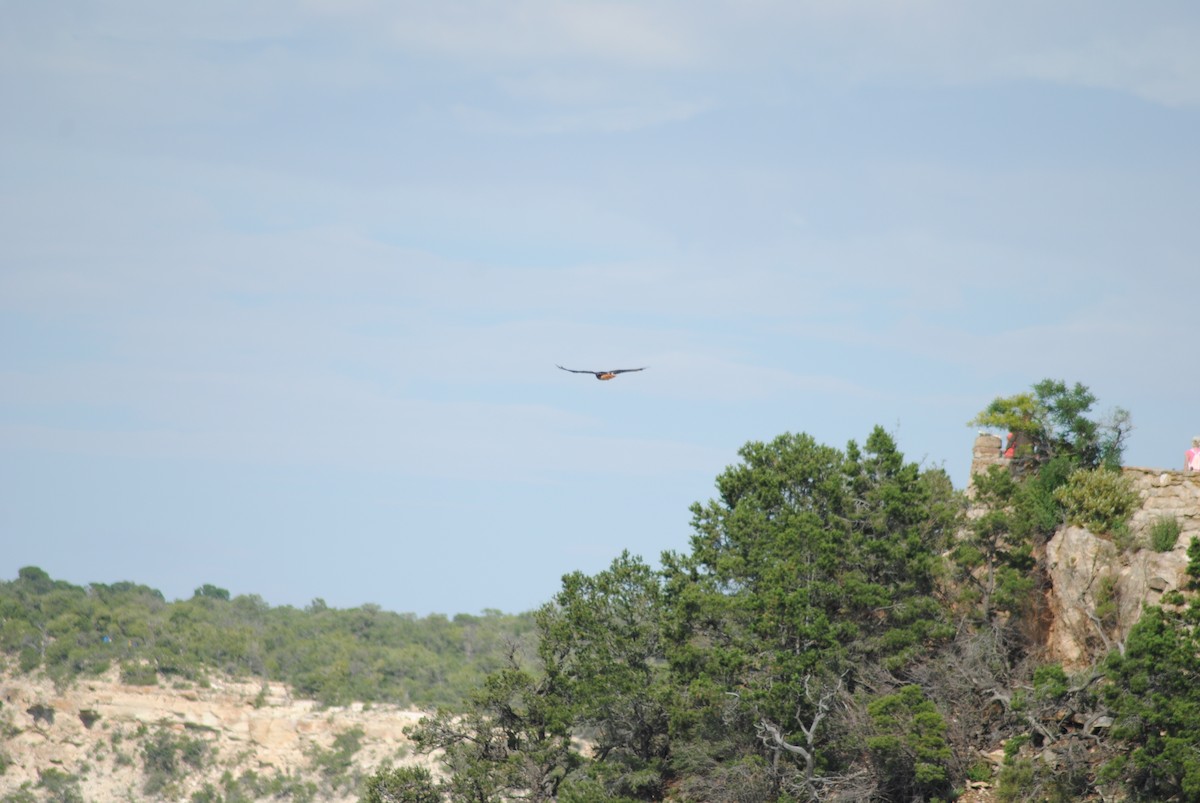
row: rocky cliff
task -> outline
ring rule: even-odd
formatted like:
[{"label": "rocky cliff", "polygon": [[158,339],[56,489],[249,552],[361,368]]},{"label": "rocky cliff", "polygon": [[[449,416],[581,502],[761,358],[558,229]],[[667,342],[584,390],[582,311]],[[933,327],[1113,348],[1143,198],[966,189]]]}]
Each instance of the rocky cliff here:
[{"label": "rocky cliff", "polygon": [[[388,760],[394,765],[422,764],[433,769],[430,758],[416,755],[402,728],[417,721],[422,714],[384,705],[320,708],[314,701],[293,699],[282,685],[215,680],[205,685],[133,686],[120,683],[115,670],[104,677],[82,681],[67,689],[56,689],[50,681],[5,673],[0,676],[0,800],[82,799],[94,803],[113,801],[245,799],[282,796],[291,800],[358,801],[362,779]],[[76,797],[48,792],[66,787],[80,793]]]},{"label": "rocky cliff", "polygon": [[[1192,538],[1200,536],[1200,477],[1199,473],[1125,466],[1122,470],[1142,502],[1129,523],[1129,535],[1119,544],[1106,534],[1095,534],[1081,527],[1061,527],[1045,546],[1044,561],[1049,581],[1047,601],[1050,618],[1047,639],[1047,659],[1060,661],[1069,668],[1085,664],[1102,653],[1121,644],[1147,604],[1159,604],[1164,593],[1181,588],[1186,584],[1187,548]],[[1001,455],[1001,439],[982,433],[974,443],[972,475],[988,470],[989,466],[1009,463]],[[1174,545],[1161,551],[1151,548],[1151,530],[1159,521],[1174,521],[1180,530]]]},{"label": "rocky cliff", "polygon": [[[313,701],[293,698],[283,685],[215,679],[209,683],[142,686],[122,684],[116,671],[60,690],[47,680],[0,671],[0,801],[83,800],[91,802],[173,800],[209,803],[261,799],[346,802],[359,800],[362,779],[386,763],[435,767],[431,757],[417,755],[402,729],[420,719],[421,713],[385,705],[323,708]],[[1143,468],[1123,469],[1142,501],[1120,546],[1112,537],[1077,527],[1063,527],[1046,543],[1042,561],[1046,574],[1046,658],[1074,668],[1121,644],[1146,604],[1158,604],[1166,592],[1184,587],[1188,543],[1200,534],[1200,475]],[[973,474],[1003,463],[999,438],[982,434],[974,444]],[[1175,544],[1150,548],[1150,530],[1166,518],[1179,525]]]}]

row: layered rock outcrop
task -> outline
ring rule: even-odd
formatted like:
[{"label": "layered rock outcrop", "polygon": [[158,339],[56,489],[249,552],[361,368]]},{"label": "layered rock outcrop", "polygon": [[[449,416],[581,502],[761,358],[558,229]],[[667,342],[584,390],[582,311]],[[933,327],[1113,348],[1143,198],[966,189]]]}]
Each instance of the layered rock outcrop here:
[{"label": "layered rock outcrop", "polygon": [[[34,789],[50,768],[73,778],[89,803],[159,799],[186,800],[209,785],[220,790],[226,776],[236,779],[250,773],[266,782],[283,779],[297,788],[310,783],[320,801],[357,801],[362,790],[357,781],[383,764],[434,766],[431,758],[415,754],[403,730],[423,714],[383,704],[324,708],[310,700],[292,699],[284,685],[215,680],[204,686],[136,686],[120,683],[115,670],[100,678],[85,680],[59,690],[48,680],[10,673],[0,674],[0,746],[6,766],[0,777],[0,799],[23,788]],[[207,745],[201,767],[180,765],[180,776],[169,789],[147,794],[145,753],[148,740],[165,730],[169,737],[203,741]],[[351,733],[354,748],[346,766],[327,758],[338,753],[337,739]]]},{"label": "layered rock outcrop", "polygon": [[[1048,577],[1047,603],[1049,619],[1046,641],[1047,657],[1072,668],[1089,662],[1102,653],[1121,644],[1147,605],[1159,604],[1166,592],[1183,588],[1187,581],[1187,548],[1193,537],[1200,537],[1200,477],[1198,473],[1125,466],[1122,470],[1142,502],[1129,521],[1129,530],[1120,547],[1109,534],[1098,534],[1081,527],[1066,526],[1059,528],[1045,546],[1043,565]],[[983,433],[974,442],[972,476],[1009,461],[1001,456],[1001,438]],[[1159,521],[1174,521],[1180,534],[1171,548],[1160,551],[1151,548],[1151,531]]]}]

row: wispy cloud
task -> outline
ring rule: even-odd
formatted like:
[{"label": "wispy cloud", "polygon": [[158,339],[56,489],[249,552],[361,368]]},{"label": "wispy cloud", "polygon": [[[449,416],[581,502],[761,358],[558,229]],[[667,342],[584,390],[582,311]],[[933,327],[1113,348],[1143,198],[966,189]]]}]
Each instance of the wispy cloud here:
[{"label": "wispy cloud", "polygon": [[661,6],[611,2],[562,3],[551,0],[520,0],[506,3],[380,4],[374,8],[387,19],[386,29],[393,40],[408,49],[431,53],[457,61],[484,63],[489,65],[538,63],[547,59],[590,60],[618,67],[680,68],[696,60],[695,45],[686,35],[690,27],[678,25],[678,16]]},{"label": "wispy cloud", "polygon": [[[1198,11],[1186,3],[918,1],[627,2],[311,0],[175,5],[136,0],[103,7],[66,1],[10,4],[0,34],[0,328],[0,468],[12,487],[4,513],[66,554],[97,525],[118,533],[137,508],[131,539],[182,530],[178,522],[213,506],[190,491],[197,477],[220,477],[222,516],[203,536],[216,564],[259,568],[267,562],[228,560],[252,543],[265,555],[275,534],[306,528],[315,544],[354,507],[364,550],[396,520],[471,543],[476,528],[502,525],[491,507],[507,506],[506,551],[527,562],[548,553],[530,531],[600,543],[614,536],[605,520],[563,528],[579,504],[633,499],[627,531],[652,542],[642,529],[684,510],[744,440],[801,430],[838,445],[880,423],[899,428],[906,445],[965,479],[969,418],[991,399],[1049,376],[1091,383],[1104,401],[1133,409],[1145,465],[1186,436],[1200,377],[1190,371],[1189,305],[1200,295],[1196,132]],[[557,371],[556,363],[584,369],[649,366],[647,372],[606,383]],[[43,515],[66,492],[109,504],[96,514]],[[267,478],[294,489],[263,501],[247,490]]]},{"label": "wispy cloud", "polygon": [[454,115],[466,129],[490,133],[538,135],[592,132],[611,133],[624,133],[686,121],[714,107],[712,103],[693,101],[668,101],[664,103],[650,103],[595,106],[579,111],[540,112],[533,115],[496,112],[477,108],[461,107],[454,109]]},{"label": "wispy cloud", "polygon": [[1195,46],[1200,37],[1200,19],[1184,25],[1154,21],[1152,14],[1149,24],[1140,26],[1134,23],[1119,38],[1108,32],[1070,43],[1047,43],[1044,48],[1016,52],[1001,61],[1003,69],[1013,75],[1067,85],[1091,87],[1132,94],[1154,103],[1180,107],[1200,105],[1200,50]]}]

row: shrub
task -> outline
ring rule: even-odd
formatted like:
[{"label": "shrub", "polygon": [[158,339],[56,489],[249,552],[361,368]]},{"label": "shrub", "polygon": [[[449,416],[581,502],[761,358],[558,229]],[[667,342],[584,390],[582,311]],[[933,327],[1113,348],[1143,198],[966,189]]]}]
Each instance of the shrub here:
[{"label": "shrub", "polygon": [[1200,741],[1200,723],[1195,712],[1200,711],[1200,635],[1193,626],[1200,611],[1200,603],[1194,602],[1187,612],[1168,611],[1158,606],[1149,606],[1127,636],[1124,654],[1114,651],[1105,661],[1104,670],[1109,682],[1103,689],[1105,700],[1116,719],[1110,735],[1125,750],[1102,770],[1101,778],[1110,782],[1123,782],[1135,800],[1200,800],[1200,756],[1194,748]]},{"label": "shrub", "polygon": [[120,675],[121,682],[128,685],[157,686],[157,673],[154,666],[148,663],[137,662],[121,664]]},{"label": "shrub", "polygon": [[411,767],[391,768],[385,766],[367,779],[363,803],[441,803],[444,799],[429,771],[421,767]]},{"label": "shrub", "polygon": [[1181,530],[1178,520],[1173,516],[1161,516],[1153,522],[1149,530],[1149,537],[1151,546],[1155,551],[1164,552],[1172,550],[1177,543]]},{"label": "shrub", "polygon": [[891,694],[880,697],[868,703],[867,709],[876,732],[865,741],[880,775],[881,781],[891,799],[924,799],[948,790],[949,773],[947,766],[951,758],[951,751],[945,737],[946,723],[934,704],[925,697],[919,686],[908,685]]},{"label": "shrub", "polygon": [[1123,473],[1105,468],[1080,470],[1072,473],[1065,484],[1055,490],[1054,497],[1063,506],[1067,523],[1084,527],[1094,533],[1109,534],[1120,531],[1138,505],[1139,497],[1133,489],[1130,481]]},{"label": "shrub", "polygon": [[1117,625],[1120,608],[1120,600],[1119,589],[1116,578],[1111,575],[1105,575],[1099,579],[1095,595],[1095,606],[1094,613],[1104,627],[1110,629]]},{"label": "shrub", "polygon": [[177,754],[176,746],[169,732],[160,729],[153,738],[147,741],[142,750],[144,775],[144,791],[152,795],[160,792],[181,774]]},{"label": "shrub", "polygon": [[1034,785],[1035,774],[1032,760],[1025,758],[1006,761],[998,776],[997,799],[1003,803],[1013,803],[1017,801],[1029,799],[1029,791]]},{"label": "shrub", "polygon": [[1033,683],[1035,691],[1040,698],[1057,698],[1065,695],[1069,687],[1068,677],[1060,664],[1047,664],[1035,668],[1033,675]]},{"label": "shrub", "polygon": [[309,752],[311,766],[320,773],[329,789],[334,790],[352,785],[357,781],[352,775],[353,766],[352,759],[361,747],[361,742],[364,732],[362,728],[357,726],[340,733],[335,737],[331,749],[326,750],[314,745]]},{"label": "shrub", "polygon": [[80,781],[77,776],[52,768],[43,770],[39,770],[39,781],[37,786],[45,790],[44,800],[56,803],[85,803],[80,787]]},{"label": "shrub", "polygon": [[145,777],[144,790],[150,794],[158,794],[164,792],[173,783],[183,778],[186,772],[181,763],[196,770],[204,769],[209,753],[209,744],[203,740],[186,737],[175,738],[167,729],[160,729],[144,743],[142,752]]},{"label": "shrub", "polygon": [[41,654],[39,650],[32,647],[26,647],[19,652],[18,663],[19,671],[23,673],[30,673],[41,665]]}]

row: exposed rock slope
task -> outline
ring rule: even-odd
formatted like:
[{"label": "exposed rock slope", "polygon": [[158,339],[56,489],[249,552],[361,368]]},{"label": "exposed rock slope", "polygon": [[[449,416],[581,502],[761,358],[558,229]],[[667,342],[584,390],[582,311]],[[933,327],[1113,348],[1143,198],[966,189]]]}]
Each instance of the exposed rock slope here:
[{"label": "exposed rock slope", "polygon": [[[1187,581],[1187,549],[1193,537],[1200,537],[1200,473],[1125,466],[1122,470],[1142,502],[1130,519],[1128,536],[1120,546],[1108,534],[1096,534],[1080,527],[1061,527],[1045,546],[1045,565],[1050,585],[1047,596],[1049,615],[1045,657],[1071,667],[1083,665],[1124,641],[1145,606],[1158,604],[1166,592],[1183,588]],[[982,473],[994,465],[1006,465],[997,436],[982,434],[975,440],[971,474]],[[1150,548],[1150,533],[1156,522],[1173,519],[1180,532],[1172,548],[1159,551]]]},{"label": "exposed rock slope", "polygon": [[[5,738],[0,743],[0,765],[8,764],[0,779],[0,799],[25,787],[40,799],[39,778],[52,769],[59,783],[77,784],[83,798],[91,803],[113,801],[188,800],[207,785],[226,796],[229,782],[249,778],[261,788],[291,789],[291,798],[352,802],[360,797],[362,777],[375,771],[383,763],[432,765],[428,757],[415,755],[401,729],[416,722],[422,714],[383,705],[322,708],[313,701],[292,698],[284,686],[222,680],[205,687],[131,686],[118,682],[115,670],[102,678],[82,680],[68,689],[58,690],[48,680],[0,674],[0,727]],[[145,752],[157,745],[160,759],[165,751],[173,753],[175,772],[149,779]],[[171,746],[192,744],[191,764],[183,751],[175,755]]]},{"label": "exposed rock slope", "polygon": [[[1088,662],[1093,656],[1123,642],[1145,606],[1159,604],[1164,593],[1183,588],[1187,582],[1187,548],[1193,538],[1200,535],[1200,474],[1130,467],[1122,469],[1141,497],[1141,505],[1129,522],[1131,548],[1121,549],[1110,539],[1076,526],[1059,529],[1046,546],[1046,564],[1052,586],[1050,598],[1051,622],[1047,645],[1051,655],[1069,666]],[[1172,519],[1181,530],[1172,548],[1160,552],[1150,548],[1150,532],[1156,521]]]}]

